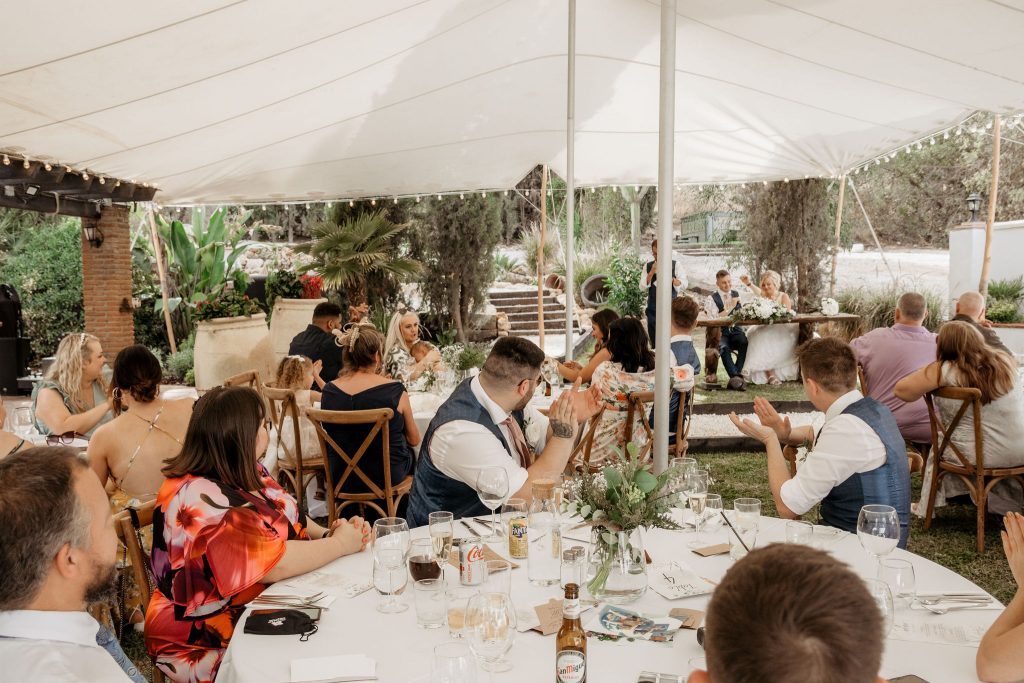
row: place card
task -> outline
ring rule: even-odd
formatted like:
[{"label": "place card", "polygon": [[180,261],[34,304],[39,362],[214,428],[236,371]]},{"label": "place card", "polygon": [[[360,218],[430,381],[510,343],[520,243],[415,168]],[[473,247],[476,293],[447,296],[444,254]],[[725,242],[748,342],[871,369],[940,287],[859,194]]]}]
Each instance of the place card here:
[{"label": "place card", "polygon": [[703,622],[705,612],[698,610],[682,608],[675,608],[669,611],[669,616],[682,622],[680,628],[685,629],[695,630],[700,627]]},{"label": "place card", "polygon": [[563,619],[563,600],[552,598],[546,603],[541,604],[534,607],[536,613],[539,620],[539,624],[532,628],[545,636],[556,633],[560,629]]},{"label": "place card", "polygon": [[691,552],[703,557],[708,557],[728,553],[730,549],[729,543],[722,543],[695,549]]},{"label": "place card", "polygon": [[690,567],[676,562],[670,564],[652,568],[648,575],[650,588],[667,599],[678,599],[709,594],[713,591],[713,585],[699,576]]},{"label": "place card", "polygon": [[[502,556],[485,544],[483,547],[483,557],[484,561],[497,560],[502,560],[509,561],[512,569],[520,568],[520,565]],[[453,544],[453,550],[449,557],[449,564],[453,567],[457,569],[459,568],[459,554]]]}]

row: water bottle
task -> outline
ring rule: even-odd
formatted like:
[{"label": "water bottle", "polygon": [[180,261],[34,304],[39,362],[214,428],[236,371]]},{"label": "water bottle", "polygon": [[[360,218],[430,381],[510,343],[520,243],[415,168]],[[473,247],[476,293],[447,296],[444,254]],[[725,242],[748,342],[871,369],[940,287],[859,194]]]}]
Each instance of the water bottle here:
[{"label": "water bottle", "polygon": [[533,499],[529,508],[527,536],[529,548],[527,560],[529,581],[534,585],[545,586],[556,585],[560,582],[561,556],[560,516],[554,502],[554,482],[549,480],[539,480],[532,485]]}]

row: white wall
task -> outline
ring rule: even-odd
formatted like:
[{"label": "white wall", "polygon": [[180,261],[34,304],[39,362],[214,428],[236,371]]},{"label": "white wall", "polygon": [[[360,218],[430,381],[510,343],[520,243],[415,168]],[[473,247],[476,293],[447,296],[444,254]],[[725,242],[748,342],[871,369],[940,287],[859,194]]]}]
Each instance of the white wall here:
[{"label": "white wall", "polygon": [[[971,223],[954,228],[949,235],[949,281],[950,311],[954,310],[952,301],[965,291],[978,289],[984,252],[985,223]],[[990,280],[1011,279],[1024,275],[1024,221],[994,222],[991,253]]]}]

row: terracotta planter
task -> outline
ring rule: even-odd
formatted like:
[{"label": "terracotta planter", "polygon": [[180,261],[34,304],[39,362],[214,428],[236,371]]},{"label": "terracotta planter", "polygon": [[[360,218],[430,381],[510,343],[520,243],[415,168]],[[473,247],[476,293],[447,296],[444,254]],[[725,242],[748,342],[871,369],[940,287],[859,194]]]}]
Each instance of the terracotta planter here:
[{"label": "terracotta planter", "polygon": [[274,305],[269,330],[275,369],[280,360],[287,355],[291,340],[312,322],[313,311],[318,304],[326,302],[327,298],[305,299],[290,299],[278,298]]},{"label": "terracotta planter", "polygon": [[268,326],[263,313],[250,316],[214,319],[198,323],[194,351],[195,388],[201,392],[222,384],[224,380],[236,374],[250,370],[258,370],[262,381],[269,381],[275,368]]}]

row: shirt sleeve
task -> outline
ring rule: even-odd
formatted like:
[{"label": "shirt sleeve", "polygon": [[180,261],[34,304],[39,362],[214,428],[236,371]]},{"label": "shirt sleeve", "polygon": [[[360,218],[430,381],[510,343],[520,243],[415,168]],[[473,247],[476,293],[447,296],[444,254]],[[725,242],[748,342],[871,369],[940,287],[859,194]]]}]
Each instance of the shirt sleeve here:
[{"label": "shirt sleeve", "polygon": [[856,354],[858,364],[866,368],[870,360],[870,346],[867,342],[867,335],[862,335],[850,341],[851,348],[853,348]]},{"label": "shirt sleeve", "polygon": [[443,425],[436,430],[430,443],[429,456],[440,472],[475,489],[476,480],[481,469],[488,467],[500,467],[505,469],[508,477],[510,494],[519,490],[525,483],[528,477],[527,470],[519,465],[509,454],[502,444],[486,427],[466,420],[454,420]]},{"label": "shirt sleeve", "polygon": [[525,423],[524,436],[528,444],[534,449],[535,453],[540,454],[544,449],[546,445],[547,432],[549,425],[549,418],[541,413],[532,404],[528,404],[524,411]]},{"label": "shirt sleeve", "polygon": [[856,473],[869,471],[885,464],[886,456],[884,445],[871,428],[859,418],[851,415],[840,415],[830,421],[822,431],[813,451],[809,453],[803,465],[797,468],[797,475],[782,485],[780,495],[783,503],[793,512],[799,515],[806,513],[828,495],[832,489]]}]

